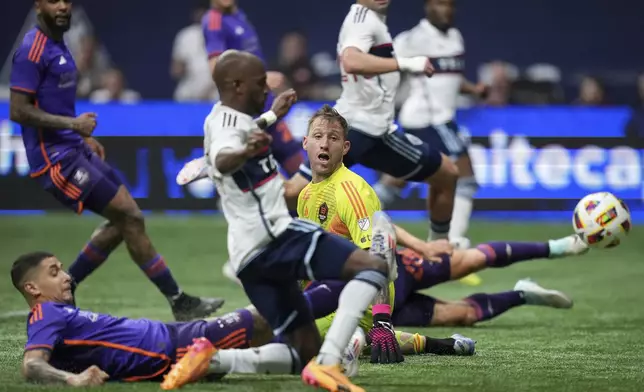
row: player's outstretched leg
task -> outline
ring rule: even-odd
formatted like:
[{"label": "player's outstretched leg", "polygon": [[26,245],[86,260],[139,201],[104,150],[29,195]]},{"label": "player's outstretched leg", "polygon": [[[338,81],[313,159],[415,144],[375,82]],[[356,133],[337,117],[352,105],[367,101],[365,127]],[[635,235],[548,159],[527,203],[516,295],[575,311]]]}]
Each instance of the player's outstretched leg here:
[{"label": "player's outstretched leg", "polygon": [[518,262],[549,258],[552,259],[585,254],[590,249],[576,234],[561,238],[544,242],[491,242],[478,245],[475,249],[463,250],[456,250],[451,259],[451,279],[459,279],[468,274],[487,268],[503,268]]},{"label": "player's outstretched leg", "polygon": [[125,187],[121,185],[115,195],[101,212],[120,232],[127,247],[129,254],[142,270],[170,302],[174,316],[178,320],[187,320],[206,317],[218,309],[223,303],[223,299],[211,298],[200,298],[191,296],[185,293],[180,289],[164,259],[155,249],[146,232],[144,218],[140,209]]},{"label": "player's outstretched leg", "polygon": [[420,355],[424,354],[445,355],[452,355],[465,356],[474,355],[476,342],[472,339],[459,334],[454,334],[448,338],[434,338],[427,336],[423,336],[417,333],[411,333],[400,331],[396,331],[396,337],[405,355]]}]

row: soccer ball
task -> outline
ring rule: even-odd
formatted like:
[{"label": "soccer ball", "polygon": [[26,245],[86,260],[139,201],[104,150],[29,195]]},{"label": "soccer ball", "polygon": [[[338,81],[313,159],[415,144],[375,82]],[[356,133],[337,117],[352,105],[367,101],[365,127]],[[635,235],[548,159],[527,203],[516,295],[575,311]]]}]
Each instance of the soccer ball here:
[{"label": "soccer ball", "polygon": [[627,235],[631,228],[631,216],[628,208],[625,203],[614,195],[608,192],[600,192],[587,195],[581,199],[575,208],[572,221],[574,230],[583,240],[589,246],[595,248],[610,248],[619,245],[622,239]]}]

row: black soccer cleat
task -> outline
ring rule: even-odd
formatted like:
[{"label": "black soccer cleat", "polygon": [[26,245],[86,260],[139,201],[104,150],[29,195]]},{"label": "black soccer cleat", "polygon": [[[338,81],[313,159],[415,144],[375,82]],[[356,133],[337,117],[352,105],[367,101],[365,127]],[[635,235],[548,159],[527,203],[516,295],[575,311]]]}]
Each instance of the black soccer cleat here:
[{"label": "black soccer cleat", "polygon": [[225,303],[225,299],[219,298],[196,297],[183,293],[179,297],[170,301],[173,314],[177,321],[188,321],[205,318],[216,312]]}]

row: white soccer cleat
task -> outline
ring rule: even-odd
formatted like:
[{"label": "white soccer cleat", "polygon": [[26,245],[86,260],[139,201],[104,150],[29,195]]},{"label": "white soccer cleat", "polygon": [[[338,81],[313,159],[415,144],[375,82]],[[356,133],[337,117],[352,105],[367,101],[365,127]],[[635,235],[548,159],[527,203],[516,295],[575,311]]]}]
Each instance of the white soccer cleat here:
[{"label": "white soccer cleat", "polygon": [[398,275],[397,271],[396,254],[396,236],[395,229],[390,219],[387,214],[381,211],[378,211],[373,214],[372,221],[373,219],[372,238],[372,243],[369,252],[383,258],[387,263],[389,270],[389,277],[390,281],[395,281]]},{"label": "white soccer cleat", "polygon": [[460,334],[454,334],[450,337],[455,340],[454,347],[455,352],[456,350],[456,355],[465,356],[470,356],[475,354],[475,347],[476,341],[470,338],[464,336]]},{"label": "white soccer cleat", "polygon": [[522,279],[517,282],[514,288],[514,291],[520,291],[524,293],[524,298],[527,304],[541,306],[545,306],[562,309],[570,309],[573,305],[573,301],[565,294],[559,291],[546,289],[542,287],[535,282],[529,279]]},{"label": "white soccer cleat", "polygon": [[548,241],[550,252],[550,258],[561,258],[570,256],[581,255],[587,253],[589,249],[588,245],[576,234],[575,234],[558,239]]},{"label": "white soccer cleat", "polygon": [[208,177],[207,170],[207,162],[205,156],[193,160],[185,164],[178,174],[176,178],[176,184],[183,186],[200,179]]},{"label": "white soccer cleat", "polygon": [[222,274],[231,281],[241,286],[242,284],[238,277],[237,276],[236,272],[230,261],[229,260],[223,265],[222,270]]},{"label": "white soccer cleat", "polygon": [[366,344],[366,337],[364,332],[361,327],[357,327],[350,340],[350,341],[343,354],[342,361],[342,365],[344,369],[344,374],[348,377],[353,377],[358,375],[359,367],[359,358]]}]

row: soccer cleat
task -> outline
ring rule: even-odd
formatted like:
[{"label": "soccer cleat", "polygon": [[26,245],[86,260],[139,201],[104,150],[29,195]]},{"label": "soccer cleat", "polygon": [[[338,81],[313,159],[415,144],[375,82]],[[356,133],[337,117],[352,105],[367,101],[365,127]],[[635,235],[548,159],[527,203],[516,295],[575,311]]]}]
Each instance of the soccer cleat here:
[{"label": "soccer cleat", "polygon": [[454,348],[456,355],[465,356],[470,356],[475,354],[475,347],[476,341],[472,339],[459,334],[454,334],[450,337],[455,340],[454,344]]},{"label": "soccer cleat", "polygon": [[395,229],[390,219],[385,212],[378,211],[373,214],[372,243],[369,252],[382,258],[386,261],[389,268],[389,280],[394,282],[397,277],[396,250],[396,238]]},{"label": "soccer cleat", "polygon": [[166,390],[178,389],[189,383],[195,382],[207,375],[211,359],[217,350],[207,338],[203,338],[193,339],[193,345],[191,345],[185,355],[173,366],[168,374],[164,376],[164,380],[161,384],[161,389]]},{"label": "soccer cleat", "polygon": [[461,283],[470,286],[477,286],[481,284],[482,280],[477,274],[473,273],[459,279],[460,284]]},{"label": "soccer cleat", "polygon": [[550,252],[549,258],[559,258],[584,254],[588,252],[589,248],[587,244],[576,234],[572,235],[555,240],[548,241]]},{"label": "soccer cleat", "polygon": [[185,164],[178,174],[176,178],[176,183],[183,186],[200,179],[208,177],[207,170],[207,162],[205,156],[193,160]]},{"label": "soccer cleat", "polygon": [[342,365],[344,368],[344,374],[348,377],[352,377],[357,376],[359,369],[359,358],[366,344],[366,337],[364,332],[361,327],[358,326],[351,338],[348,345],[345,349],[342,360]]},{"label": "soccer cleat", "polygon": [[222,273],[226,278],[235,283],[241,286],[241,282],[237,276],[236,272],[230,261],[229,260],[223,265],[222,269]]},{"label": "soccer cleat", "polygon": [[322,365],[317,363],[314,357],[303,370],[301,376],[304,383],[315,387],[325,389],[331,392],[365,392],[364,389],[352,384],[347,376],[344,375],[341,367],[339,364],[333,365]]},{"label": "soccer cleat", "polygon": [[196,297],[183,293],[182,293],[175,299],[170,299],[173,315],[177,321],[188,321],[205,318],[218,310],[224,304],[225,300],[221,298]]},{"label": "soccer cleat", "polygon": [[529,279],[522,279],[517,282],[514,288],[514,291],[522,291],[527,305],[547,306],[553,308],[568,309],[573,306],[573,301],[565,294],[559,291],[546,289],[542,287],[535,282]]}]

